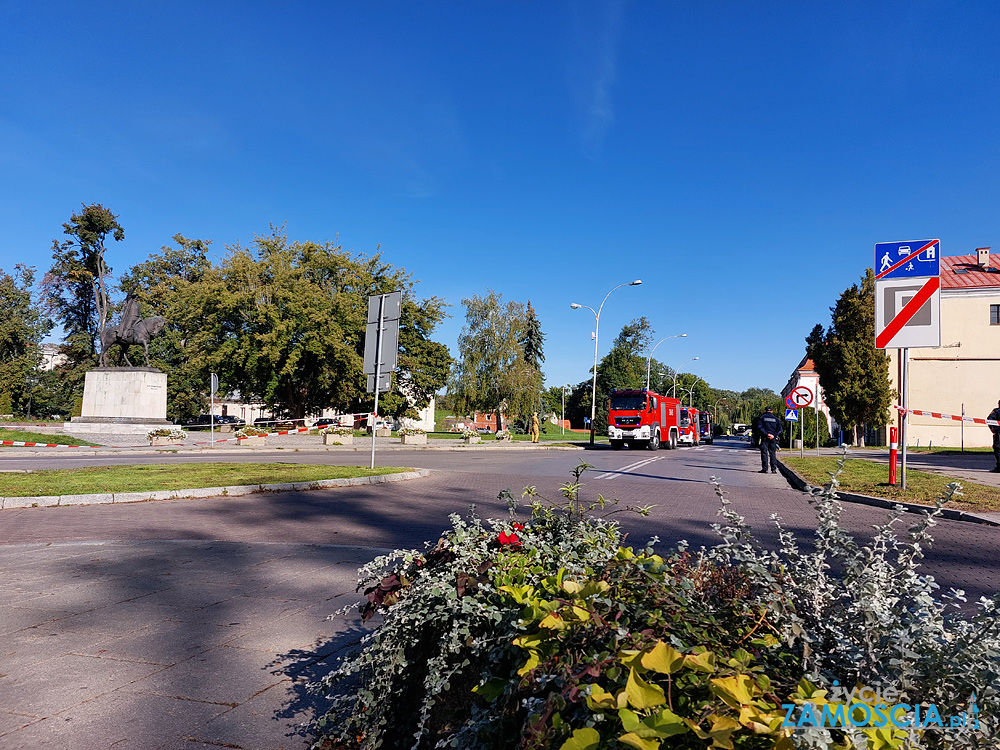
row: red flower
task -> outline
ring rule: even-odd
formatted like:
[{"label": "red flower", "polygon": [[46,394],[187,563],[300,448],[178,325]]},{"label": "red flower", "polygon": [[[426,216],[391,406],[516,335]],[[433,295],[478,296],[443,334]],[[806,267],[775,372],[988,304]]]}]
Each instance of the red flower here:
[{"label": "red flower", "polygon": [[509,534],[503,530],[499,535],[498,539],[501,545],[521,546],[521,543],[516,534],[512,533]]},{"label": "red flower", "polygon": [[512,525],[515,530],[523,530],[524,528],[524,524],[516,522],[515,521]]}]

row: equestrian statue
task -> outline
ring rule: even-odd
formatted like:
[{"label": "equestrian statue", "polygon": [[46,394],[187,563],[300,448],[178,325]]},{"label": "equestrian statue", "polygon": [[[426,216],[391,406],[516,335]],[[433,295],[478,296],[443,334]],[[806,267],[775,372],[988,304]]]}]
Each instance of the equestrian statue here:
[{"label": "equestrian statue", "polygon": [[161,332],[166,322],[165,317],[159,316],[143,319],[139,300],[130,292],[124,301],[118,325],[107,325],[100,331],[101,353],[99,359],[99,367],[110,367],[110,348],[117,345],[121,348],[122,358],[127,366],[132,367],[127,355],[130,347],[134,345],[142,345],[145,355],[146,366],[150,367],[148,348],[150,340]]}]

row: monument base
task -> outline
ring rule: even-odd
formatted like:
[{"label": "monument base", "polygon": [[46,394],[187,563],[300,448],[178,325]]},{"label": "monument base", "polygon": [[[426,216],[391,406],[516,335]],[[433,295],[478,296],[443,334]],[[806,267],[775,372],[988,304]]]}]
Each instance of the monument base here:
[{"label": "monument base", "polygon": [[166,418],[167,375],[156,368],[134,367],[130,368],[97,368],[86,373],[81,417],[75,417],[64,426],[77,433],[131,434],[144,434],[153,429],[172,426]]}]

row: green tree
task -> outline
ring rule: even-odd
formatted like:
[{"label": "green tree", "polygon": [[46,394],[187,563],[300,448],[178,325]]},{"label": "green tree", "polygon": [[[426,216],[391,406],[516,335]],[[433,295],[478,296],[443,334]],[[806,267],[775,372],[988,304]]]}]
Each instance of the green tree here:
[{"label": "green tree", "polygon": [[4,413],[25,413],[28,401],[37,383],[37,368],[40,361],[40,344],[42,339],[52,328],[52,323],[33,296],[34,278],[34,269],[18,263],[13,274],[0,271],[0,381],[4,393],[10,396],[10,405]]},{"label": "green tree", "polygon": [[[221,388],[244,399],[262,401],[276,412],[298,418],[328,407],[345,409],[372,409],[373,397],[366,393],[362,362],[368,295],[403,290],[399,367],[393,378],[393,391],[380,398],[380,413],[391,416],[415,415],[412,406],[425,407],[431,395],[445,383],[451,360],[444,346],[427,338],[444,316],[444,302],[438,298],[416,299],[410,274],[383,261],[380,254],[369,257],[351,254],[331,243],[290,242],[283,228],[273,228],[270,234],[256,237],[249,247],[231,246],[219,267],[210,269],[182,295],[176,309],[180,329],[198,333],[198,347],[204,367],[219,373]],[[400,393],[400,377],[415,404]]]},{"label": "green tree", "polygon": [[612,389],[644,389],[646,384],[646,374],[647,358],[644,353],[648,350],[654,334],[654,330],[646,316],[631,321],[623,327],[615,339],[610,351],[600,361],[597,372],[597,398],[594,428],[598,434],[607,433],[608,406],[607,402]]},{"label": "green tree", "polygon": [[150,363],[168,374],[168,417],[181,423],[190,421],[206,409],[209,369],[205,355],[209,350],[210,327],[188,314],[187,305],[191,303],[192,289],[214,274],[211,262],[206,255],[211,242],[186,238],[178,233],[172,238],[178,247],[164,246],[159,253],[134,266],[122,278],[120,284],[123,291],[133,293],[141,303],[143,317],[163,316],[167,322],[160,336],[150,342]]},{"label": "green tree", "polygon": [[820,326],[815,327],[806,339],[807,354],[814,362],[824,393],[825,401],[837,422],[845,428],[854,431],[856,445],[863,446],[865,426],[882,427],[888,420],[888,410],[895,393],[889,382],[888,359],[884,351],[875,348],[875,287],[874,272],[868,268],[859,285],[852,285],[841,294],[833,308],[831,325],[823,332]]},{"label": "green tree", "polygon": [[542,373],[526,360],[525,341],[527,330],[527,312],[523,304],[513,301],[505,303],[496,292],[489,290],[485,297],[474,296],[461,302],[466,307],[466,323],[458,339],[459,357],[453,369],[448,391],[455,396],[457,408],[463,411],[496,414],[499,426],[501,414],[523,418],[536,409],[542,384]]},{"label": "green tree", "polygon": [[117,220],[118,216],[100,204],[82,205],[82,210],[72,215],[69,222],[63,224],[64,234],[70,238],[61,242],[53,240],[53,265],[42,281],[49,309],[64,329],[66,344],[63,351],[75,365],[85,363],[92,365],[97,353],[97,335],[108,320],[113,308],[111,297],[111,268],[105,261],[105,241],[109,235],[116,241],[124,240],[124,229]]},{"label": "green tree", "polygon": [[59,350],[68,360],[57,368],[58,376],[52,380],[53,387],[42,397],[51,413],[69,413],[82,395],[85,372],[96,364],[98,351],[98,332],[113,312],[111,270],[104,257],[108,235],[116,241],[124,240],[124,230],[115,214],[100,204],[82,205],[82,210],[72,215],[69,222],[63,224],[63,232],[69,238],[63,241],[53,240],[52,249],[53,264],[40,282],[45,311],[63,329],[63,342]]}]

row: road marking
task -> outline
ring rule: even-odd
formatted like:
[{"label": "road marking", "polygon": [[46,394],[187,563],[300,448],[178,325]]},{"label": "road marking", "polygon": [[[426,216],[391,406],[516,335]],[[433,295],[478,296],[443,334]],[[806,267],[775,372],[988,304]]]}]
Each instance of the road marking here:
[{"label": "road marking", "polygon": [[613,479],[621,475],[642,467],[647,465],[655,461],[662,460],[662,455],[641,460],[617,469],[606,472],[595,477],[595,479]]}]

